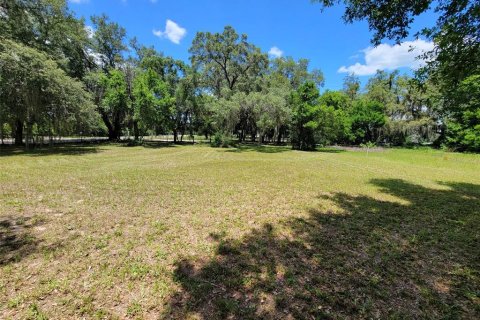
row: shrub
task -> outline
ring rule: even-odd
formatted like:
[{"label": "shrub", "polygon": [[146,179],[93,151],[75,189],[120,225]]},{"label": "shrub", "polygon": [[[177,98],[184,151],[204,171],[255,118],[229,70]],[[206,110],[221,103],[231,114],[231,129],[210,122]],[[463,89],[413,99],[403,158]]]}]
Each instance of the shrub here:
[{"label": "shrub", "polygon": [[217,148],[221,147],[222,148],[227,148],[235,145],[234,144],[233,140],[228,136],[221,133],[216,133],[213,138],[212,143],[211,141],[211,146]]}]

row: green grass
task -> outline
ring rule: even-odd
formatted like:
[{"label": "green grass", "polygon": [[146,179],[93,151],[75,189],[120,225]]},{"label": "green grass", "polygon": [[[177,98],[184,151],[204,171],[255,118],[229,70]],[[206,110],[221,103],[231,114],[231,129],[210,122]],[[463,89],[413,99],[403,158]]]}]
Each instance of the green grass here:
[{"label": "green grass", "polygon": [[84,318],[89,319],[189,319],[293,319],[391,318],[396,319],[474,319],[480,316],[480,156],[429,150],[388,150],[370,153],[329,149],[312,152],[291,151],[288,147],[243,146],[238,149],[216,149],[205,146],[171,146],[150,144],[147,148],[112,145],[60,147],[29,152],[8,149],[0,151],[0,319]]}]

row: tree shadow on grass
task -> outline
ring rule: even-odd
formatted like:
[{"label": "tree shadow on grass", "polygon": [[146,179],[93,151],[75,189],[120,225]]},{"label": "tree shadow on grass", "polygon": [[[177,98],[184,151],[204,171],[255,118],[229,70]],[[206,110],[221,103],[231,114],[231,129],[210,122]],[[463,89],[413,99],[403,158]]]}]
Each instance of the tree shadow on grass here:
[{"label": "tree shadow on grass", "polygon": [[18,261],[36,251],[40,242],[31,233],[31,228],[41,225],[44,221],[25,217],[16,218],[12,217],[2,217],[0,220],[0,266]]},{"label": "tree shadow on grass", "polygon": [[336,154],[338,153],[342,153],[346,152],[346,150],[338,148],[330,147],[321,147],[323,148],[318,148],[315,150],[316,152],[325,153],[332,153]]},{"label": "tree shadow on grass", "polygon": [[191,146],[195,145],[194,143],[190,142],[180,142],[180,141],[175,143],[172,141],[157,141],[145,140],[143,141],[123,141],[121,145],[121,146],[126,147],[141,147],[153,149],[170,148],[174,148],[180,146]]},{"label": "tree shadow on grass", "polygon": [[346,319],[370,318],[417,319],[474,319],[480,317],[480,186],[466,183],[440,183],[445,189],[430,189],[401,180],[379,179],[370,182],[383,192],[399,198],[398,202],[383,201],[366,196],[357,196],[341,193],[321,197],[336,204],[339,209],[337,213],[315,209],[310,210],[308,218],[286,220],[281,228],[267,225],[250,233],[240,240],[220,238],[216,256],[210,261],[183,260],[178,262],[174,277],[181,289],[170,299],[164,318],[182,319],[192,316],[202,319]]},{"label": "tree shadow on grass", "polygon": [[[166,148],[174,148],[179,146],[181,144],[175,144],[172,142],[164,142],[144,141],[141,145],[145,148],[155,149]],[[191,144],[185,144],[188,145],[193,145]]]},{"label": "tree shadow on grass", "polygon": [[38,147],[28,150],[24,149],[26,148],[8,146],[6,147],[0,147],[0,157],[20,155],[26,155],[35,157],[38,156],[61,155],[70,155],[75,156],[89,154],[97,153],[102,150],[98,146],[84,145],[69,145],[67,146]]},{"label": "tree shadow on grass", "polygon": [[[271,153],[279,153],[292,151],[292,147],[290,146],[259,145],[251,144],[243,144],[233,148],[229,149],[225,152],[236,153],[250,152]],[[307,152],[332,153],[342,153],[347,151],[345,150],[336,148],[322,147],[315,150],[309,151],[304,151]],[[299,151],[301,150],[296,150]]]},{"label": "tree shadow on grass", "polygon": [[290,151],[292,150],[291,147],[285,146],[277,146],[249,144],[240,144],[242,145],[237,145],[235,148],[229,149],[225,152],[236,153],[250,152],[269,153],[280,153]]}]

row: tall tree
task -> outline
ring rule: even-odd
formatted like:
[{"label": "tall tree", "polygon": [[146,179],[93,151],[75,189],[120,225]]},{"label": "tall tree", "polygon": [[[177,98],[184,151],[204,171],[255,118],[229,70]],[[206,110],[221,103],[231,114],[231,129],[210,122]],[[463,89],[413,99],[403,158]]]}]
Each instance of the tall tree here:
[{"label": "tall tree", "polygon": [[318,86],[324,86],[324,76],[321,70],[317,69],[309,70],[309,59],[300,59],[296,61],[291,57],[281,57],[273,60],[270,67],[270,72],[277,73],[285,77],[289,80],[292,87],[296,90],[299,86],[308,81],[312,81]]},{"label": "tall tree", "polygon": [[375,32],[372,40],[373,44],[379,44],[383,38],[393,39],[399,42],[407,36],[412,23],[419,15],[433,7],[439,17],[433,25],[427,25],[417,36],[422,35],[433,41],[435,46],[433,50],[424,54],[423,58],[427,58],[428,64],[417,73],[424,81],[428,78],[431,83],[439,87],[443,102],[442,113],[448,123],[448,118],[462,104],[461,93],[461,85],[466,79],[480,75],[480,2],[476,0],[442,0],[438,1],[430,0],[400,1],[394,0],[313,0],[327,7],[340,3],[345,3],[344,21],[349,22],[360,20],[367,20],[370,28]]},{"label": "tall tree", "polygon": [[165,56],[162,54],[155,51],[151,51],[151,49],[144,50],[140,53],[143,57],[138,64],[141,69],[146,70],[150,69],[157,73],[161,79],[167,83],[171,96],[175,95],[176,88],[183,76],[185,76],[187,67],[185,63],[179,60],[176,60],[171,57]]},{"label": "tall tree", "polygon": [[315,137],[316,131],[319,125],[319,119],[321,111],[320,107],[318,104],[319,92],[316,86],[313,82],[306,82],[297,89],[292,96],[293,113],[292,122],[292,146],[294,149],[307,150],[314,150],[316,147],[316,141]]},{"label": "tall tree", "polygon": [[362,98],[355,101],[351,110],[351,114],[350,114],[352,126],[352,133],[357,144],[369,142],[379,142],[380,135],[381,131],[379,130],[386,124],[385,107],[381,103],[363,98]]},{"label": "tall tree", "polygon": [[459,86],[457,93],[459,96],[456,100],[460,102],[458,106],[452,114],[448,123],[446,136],[447,145],[462,151],[469,151],[480,152],[480,75],[475,75],[465,79]]},{"label": "tall tree", "polygon": [[149,130],[157,132],[168,127],[172,114],[173,114],[174,98],[170,95],[167,83],[163,81],[159,75],[151,69],[138,74],[134,81],[133,95],[134,97],[133,101],[135,128],[139,127],[135,131],[135,139],[139,139],[139,134],[144,135]]},{"label": "tall tree", "polygon": [[261,84],[262,90],[258,93],[256,95],[258,101],[256,104],[255,111],[257,114],[257,121],[256,125],[259,131],[261,140],[263,143],[267,140],[275,142],[279,145],[282,141],[282,139],[288,132],[288,127],[290,123],[292,115],[291,107],[288,102],[292,91],[291,82],[285,77],[278,74],[271,74],[264,77]]},{"label": "tall tree", "polygon": [[243,82],[244,91],[247,90],[253,79],[265,70],[268,64],[268,59],[266,55],[261,53],[260,49],[248,42],[245,34],[239,35],[231,26],[227,26],[222,33],[198,32],[194,39],[190,50],[192,66],[203,73],[205,81],[205,85],[214,92],[218,96],[222,96],[222,88],[227,88],[231,91],[235,89]]},{"label": "tall tree", "polygon": [[351,107],[352,102],[347,94],[343,91],[334,91],[328,90],[322,94],[320,98],[320,104],[330,106],[337,110],[343,110],[348,111]]},{"label": "tall tree", "polygon": [[[125,42],[126,36],[126,30],[115,22],[111,22],[107,16],[105,14],[98,16],[92,16],[91,19],[94,29],[91,38],[91,47],[87,50],[90,56],[94,61],[94,69],[84,78],[88,88],[93,95],[99,113],[108,131],[109,140],[118,140],[121,136],[123,127],[126,123],[127,116],[131,113],[130,106],[131,102],[134,73],[131,64],[125,61],[123,54],[127,49]],[[100,73],[97,68],[102,70]]]},{"label": "tall tree", "polygon": [[2,103],[4,113],[8,112],[11,126],[15,131],[15,144],[22,144],[24,127],[26,130],[26,137],[27,147],[33,136],[34,124],[44,133],[49,135],[73,132],[75,127],[86,127],[87,122],[95,115],[89,94],[84,90],[82,83],[71,78],[60,68],[58,64],[43,52],[11,40],[3,39],[0,43],[0,99]]},{"label": "tall tree", "polygon": [[130,111],[130,107],[131,107],[128,93],[127,82],[124,74],[121,70],[111,69],[108,74],[101,77],[100,80],[100,84],[104,89],[104,94],[100,104],[99,111],[102,118],[108,130],[109,136],[109,140],[119,140],[122,134],[122,130],[126,117]]},{"label": "tall tree", "polygon": [[343,90],[351,100],[354,100],[357,96],[359,92],[360,88],[360,81],[358,77],[355,74],[351,73],[353,74],[348,74],[344,79],[343,86]]},{"label": "tall tree", "polygon": [[180,141],[183,141],[183,137],[187,131],[192,137],[193,135],[194,126],[198,123],[197,117],[199,114],[201,106],[199,89],[197,91],[198,83],[198,74],[189,67],[185,72],[185,76],[177,83],[175,94],[175,110],[173,114],[172,121],[173,126],[174,142],[178,142],[178,136],[180,133]]},{"label": "tall tree", "polygon": [[388,119],[383,130],[387,141],[394,144],[399,145],[410,143],[430,142],[436,138],[437,124],[439,117],[437,110],[437,95],[434,88],[429,81],[422,83],[407,76],[402,76],[396,71],[390,73],[383,71],[378,71],[369,81],[366,88],[366,96],[369,100],[379,102],[384,106],[386,115]]},{"label": "tall tree", "polygon": [[126,34],[126,30],[116,22],[111,22],[107,16],[104,14],[99,16],[92,16],[91,19],[94,27],[94,31],[92,39],[92,49],[95,54],[97,54],[101,62],[101,66],[106,73],[112,68],[116,68],[123,59],[123,54],[127,49],[125,42]]},{"label": "tall tree", "polygon": [[68,75],[78,78],[82,78],[85,74],[88,63],[88,58],[85,50],[88,40],[84,25],[84,21],[75,17],[73,13],[69,10],[65,0],[0,0],[0,37],[13,39],[15,41],[47,53]]}]

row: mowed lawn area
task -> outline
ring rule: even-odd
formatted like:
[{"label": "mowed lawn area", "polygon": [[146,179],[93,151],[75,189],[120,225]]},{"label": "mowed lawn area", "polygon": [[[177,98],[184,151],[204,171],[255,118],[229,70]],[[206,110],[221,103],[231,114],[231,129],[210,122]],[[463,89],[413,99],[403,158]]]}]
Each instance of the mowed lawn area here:
[{"label": "mowed lawn area", "polygon": [[0,319],[7,319],[307,319],[384,318],[401,319],[475,319],[480,317],[480,156],[429,150],[388,150],[377,152],[325,150],[314,152],[291,151],[288,147],[250,147],[215,149],[208,146],[145,146],[100,145],[60,147],[28,153],[7,149],[0,152]]}]

